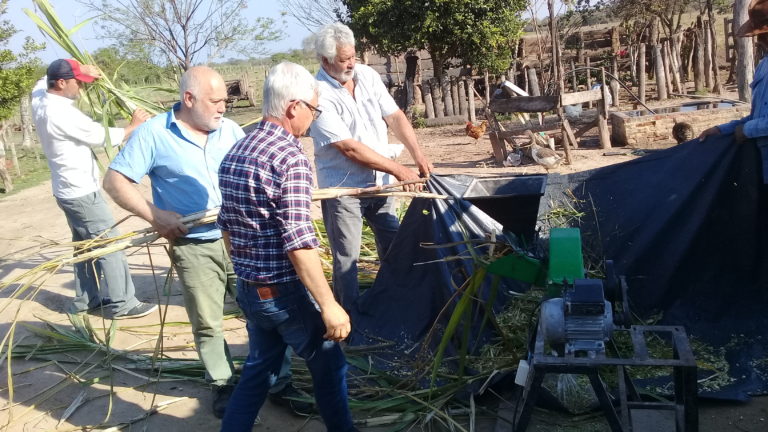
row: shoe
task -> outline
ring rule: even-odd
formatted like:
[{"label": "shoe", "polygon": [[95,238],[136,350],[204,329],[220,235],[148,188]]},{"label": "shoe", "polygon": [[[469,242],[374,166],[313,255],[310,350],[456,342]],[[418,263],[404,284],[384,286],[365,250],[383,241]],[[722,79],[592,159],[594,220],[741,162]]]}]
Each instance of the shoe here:
[{"label": "shoe", "polygon": [[99,312],[103,310],[113,303],[108,299],[104,299],[98,304],[87,309],[87,313],[92,313]]},{"label": "shoe", "polygon": [[227,405],[230,398],[234,390],[234,386],[230,384],[224,385],[214,385],[213,389],[215,394],[212,406],[214,416],[219,419],[223,419]]},{"label": "shoe", "polygon": [[268,394],[269,401],[278,406],[288,406],[295,414],[303,416],[309,416],[313,415],[315,411],[312,397],[307,393],[296,388],[289,382],[283,389],[277,392]]},{"label": "shoe", "polygon": [[139,302],[140,303],[129,310],[123,313],[115,315],[112,319],[116,320],[137,318],[145,316],[153,312],[158,309],[157,305]]}]

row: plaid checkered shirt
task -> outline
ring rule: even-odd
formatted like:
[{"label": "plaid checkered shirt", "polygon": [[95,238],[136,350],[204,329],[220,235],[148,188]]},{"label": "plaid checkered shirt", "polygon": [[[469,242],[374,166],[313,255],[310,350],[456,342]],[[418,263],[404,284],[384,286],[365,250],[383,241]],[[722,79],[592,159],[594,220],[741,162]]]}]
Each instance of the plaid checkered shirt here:
[{"label": "plaid checkered shirt", "polygon": [[231,255],[235,271],[240,278],[258,283],[271,284],[293,281],[298,278],[286,252],[304,248],[317,248],[319,244],[311,219],[310,210],[313,177],[310,163],[303,153],[300,141],[291,135],[282,127],[274,123],[262,121],[249,135],[237,142],[224,159],[219,168],[219,183],[222,194],[222,205],[217,221],[219,228],[229,233],[232,248]]}]

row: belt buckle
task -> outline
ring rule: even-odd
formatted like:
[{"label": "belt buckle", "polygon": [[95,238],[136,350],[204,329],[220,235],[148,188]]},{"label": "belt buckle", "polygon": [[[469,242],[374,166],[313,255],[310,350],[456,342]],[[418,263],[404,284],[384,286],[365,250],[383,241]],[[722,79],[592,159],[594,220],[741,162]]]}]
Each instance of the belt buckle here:
[{"label": "belt buckle", "polygon": [[260,286],[256,287],[257,293],[261,300],[269,300],[277,297],[278,293],[276,287],[269,285],[264,286]]}]

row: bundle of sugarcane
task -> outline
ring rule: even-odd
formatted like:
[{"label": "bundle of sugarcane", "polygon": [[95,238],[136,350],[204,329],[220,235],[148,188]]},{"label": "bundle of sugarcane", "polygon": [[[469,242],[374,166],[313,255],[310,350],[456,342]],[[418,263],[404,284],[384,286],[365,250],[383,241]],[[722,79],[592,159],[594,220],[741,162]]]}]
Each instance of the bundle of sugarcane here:
[{"label": "bundle of sugarcane", "polygon": [[410,185],[418,185],[426,183],[427,177],[417,180],[398,182],[386,185],[376,186],[364,188],[344,187],[337,187],[317,189],[313,191],[312,198],[314,200],[332,199],[347,196],[356,196],[362,198],[380,196],[392,196],[416,198],[443,199],[448,199],[448,195],[443,195],[420,191],[412,191],[398,190]]},{"label": "bundle of sugarcane", "polygon": [[[109,254],[131,248],[144,246],[153,242],[160,238],[159,234],[151,227],[129,232],[120,236],[110,237],[101,236],[94,239],[71,243],[73,251],[63,253],[55,258],[43,263],[24,273],[7,281],[0,281],[0,290],[23,281],[16,291],[9,299],[16,299],[31,287],[42,285],[36,282],[44,281],[64,266],[95,259]],[[313,200],[318,200],[334,198],[341,196],[354,196],[369,197],[398,195],[403,192],[391,190],[408,184],[423,183],[426,179],[412,182],[404,182],[369,188],[341,188],[317,189],[313,191]],[[189,228],[215,222],[219,209],[215,208],[185,216],[180,220]],[[448,197],[429,193],[415,192],[407,192],[409,197],[420,197],[436,199],[443,199]],[[0,307],[0,312],[4,311],[7,303]]]},{"label": "bundle of sugarcane", "polygon": [[[141,108],[153,115],[165,111],[162,106],[139,95],[136,88],[129,87],[124,83],[114,83],[115,77],[104,76],[89,85],[82,99],[88,106],[88,110],[94,114],[94,118],[99,117],[104,127],[114,127],[118,118],[129,118],[136,108]],[[83,21],[70,29],[66,28],[56,14],[49,0],[32,0],[42,14],[42,18],[27,8],[23,10],[40,29],[54,42],[60,46],[74,59],[83,64],[95,65],[94,60],[90,54],[79,49],[72,40],[72,35],[90,21],[90,19]],[[116,153],[110,140],[109,134],[107,134],[106,151],[110,161]],[[153,90],[165,92],[176,93],[175,89],[159,87],[152,87]]]}]

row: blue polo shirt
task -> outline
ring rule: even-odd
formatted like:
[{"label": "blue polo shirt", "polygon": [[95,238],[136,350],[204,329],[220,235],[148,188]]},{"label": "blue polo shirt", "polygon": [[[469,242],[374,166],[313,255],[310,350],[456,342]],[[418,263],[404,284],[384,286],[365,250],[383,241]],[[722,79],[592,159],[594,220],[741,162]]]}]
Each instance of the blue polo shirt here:
[{"label": "blue polo shirt", "polygon": [[[195,143],[190,132],[177,122],[174,113],[181,106],[178,102],[171,111],[155,116],[136,129],[125,146],[110,164],[110,168],[121,173],[138,184],[145,175],[150,177],[154,205],[163,210],[173,211],[183,215],[221,206],[221,192],[219,188],[218,169],[224,157],[233,145],[245,135],[242,129],[231,120],[224,118],[220,128],[210,132],[206,145],[201,147]],[[220,230],[212,223],[191,229],[187,237],[198,239],[217,239],[221,237]]]}]

